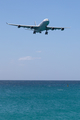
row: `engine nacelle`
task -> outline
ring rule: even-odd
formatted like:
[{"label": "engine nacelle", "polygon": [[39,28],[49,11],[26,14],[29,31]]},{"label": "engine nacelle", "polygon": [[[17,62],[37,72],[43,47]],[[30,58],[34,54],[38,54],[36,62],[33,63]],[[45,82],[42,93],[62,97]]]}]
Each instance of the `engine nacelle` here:
[{"label": "engine nacelle", "polygon": [[54,30],[53,26],[52,29],[53,30]]},{"label": "engine nacelle", "polygon": [[29,27],[32,29],[33,29],[33,26]]},{"label": "engine nacelle", "polygon": [[18,29],[19,28],[22,26],[18,25]]},{"label": "engine nacelle", "polygon": [[61,28],[62,32],[64,29],[65,28]]}]

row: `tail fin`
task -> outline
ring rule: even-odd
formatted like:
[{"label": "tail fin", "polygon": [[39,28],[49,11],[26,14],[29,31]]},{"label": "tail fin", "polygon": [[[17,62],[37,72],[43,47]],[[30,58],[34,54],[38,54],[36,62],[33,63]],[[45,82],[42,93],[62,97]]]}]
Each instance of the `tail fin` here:
[{"label": "tail fin", "polygon": [[34,23],[36,27],[36,20]]}]

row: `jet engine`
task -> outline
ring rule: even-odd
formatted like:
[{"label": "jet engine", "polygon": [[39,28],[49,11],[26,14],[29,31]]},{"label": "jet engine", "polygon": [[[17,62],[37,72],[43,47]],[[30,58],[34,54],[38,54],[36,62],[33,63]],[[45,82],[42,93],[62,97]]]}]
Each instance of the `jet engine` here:
[{"label": "jet engine", "polygon": [[61,28],[62,32],[64,29],[65,28]]},{"label": "jet engine", "polygon": [[20,28],[20,25],[18,25],[18,28]]},{"label": "jet engine", "polygon": [[53,30],[54,30],[53,26],[52,29]]}]

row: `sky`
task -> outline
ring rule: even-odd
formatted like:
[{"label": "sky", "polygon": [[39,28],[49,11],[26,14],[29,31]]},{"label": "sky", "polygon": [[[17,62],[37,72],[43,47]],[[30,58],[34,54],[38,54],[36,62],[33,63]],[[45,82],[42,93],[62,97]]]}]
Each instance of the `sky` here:
[{"label": "sky", "polygon": [[[80,0],[22,0],[1,0],[0,3],[0,80],[80,80]],[[7,25],[6,22],[10,23],[28,25],[34,25],[35,21],[38,25],[45,18],[49,18],[50,24],[47,26],[60,27],[71,27],[63,31],[57,30],[52,31],[48,31],[48,35],[45,35],[45,30],[41,33],[33,34],[33,31],[27,30],[23,28],[19,28],[12,26]]]}]

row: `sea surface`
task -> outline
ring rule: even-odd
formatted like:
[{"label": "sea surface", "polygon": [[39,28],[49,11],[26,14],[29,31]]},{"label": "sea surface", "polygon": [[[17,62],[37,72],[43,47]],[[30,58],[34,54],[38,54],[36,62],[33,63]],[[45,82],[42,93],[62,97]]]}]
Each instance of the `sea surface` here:
[{"label": "sea surface", "polygon": [[0,120],[80,120],[80,81],[22,81],[24,80],[20,81],[19,80],[17,81],[0,81]]}]

